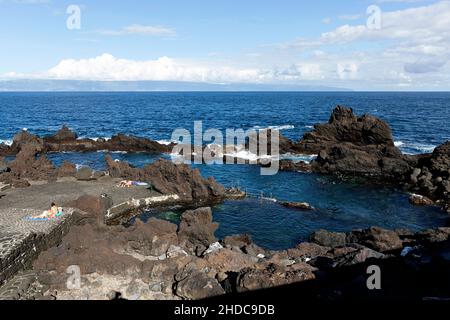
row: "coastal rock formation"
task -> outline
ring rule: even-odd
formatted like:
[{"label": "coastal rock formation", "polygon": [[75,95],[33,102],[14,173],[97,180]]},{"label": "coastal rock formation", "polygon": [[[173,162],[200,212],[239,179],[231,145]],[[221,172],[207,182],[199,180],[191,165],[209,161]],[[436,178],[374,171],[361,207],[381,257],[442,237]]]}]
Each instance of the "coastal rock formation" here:
[{"label": "coastal rock formation", "polygon": [[50,180],[56,178],[54,174],[55,169],[51,161],[47,159],[45,155],[37,157],[36,156],[40,150],[40,146],[34,143],[35,142],[31,142],[21,146],[19,152],[16,156],[14,161],[11,162],[10,166],[11,170],[11,174],[14,178],[18,179],[22,179],[24,178],[32,180]]},{"label": "coastal rock formation", "polygon": [[10,170],[8,163],[7,163],[3,157],[0,157],[0,174],[3,173],[4,173]]},{"label": "coastal rock formation", "polygon": [[214,234],[218,227],[218,223],[213,223],[212,218],[212,212],[210,207],[206,207],[193,210],[188,210],[182,214],[178,232],[180,242],[194,254],[198,256],[202,255],[205,250],[208,249],[209,245],[217,241]]},{"label": "coastal rock formation", "polygon": [[35,153],[42,152],[44,149],[44,141],[40,138],[37,136],[30,133],[26,130],[22,130],[14,136],[12,146],[11,144],[10,153],[12,154],[16,154],[20,152],[25,145],[29,145],[35,152]]},{"label": "coastal rock formation", "polygon": [[409,202],[412,204],[419,206],[424,206],[433,205],[434,203],[432,200],[427,197],[420,195],[414,194],[409,197]]},{"label": "coastal rock formation", "polygon": [[366,230],[358,231],[354,231],[349,234],[346,241],[361,244],[374,250],[381,252],[385,252],[394,250],[401,249],[403,245],[403,241],[401,240],[399,235],[394,231],[380,228],[376,227],[372,227]]},{"label": "coastal rock formation", "polygon": [[14,155],[20,152],[20,151],[25,144],[30,144],[34,145],[37,151],[41,153],[54,152],[84,152],[107,151],[137,152],[160,153],[166,153],[170,152],[174,145],[165,145],[149,139],[130,135],[118,134],[113,136],[109,139],[102,139],[79,138],[76,133],[64,125],[61,129],[54,134],[41,138],[28,132],[27,130],[23,130],[14,136],[12,145],[9,147],[3,144],[0,145],[0,155]]},{"label": "coastal rock formation", "polygon": [[191,169],[188,165],[180,164],[175,164],[170,161],[161,159],[140,169],[132,167],[128,163],[115,161],[107,154],[106,160],[108,171],[111,176],[132,180],[144,181],[150,183],[153,189],[163,194],[177,194],[183,201],[202,203],[220,201],[225,197],[225,188],[216,182],[214,178],[203,179],[198,169]]},{"label": "coastal rock formation", "polygon": [[[26,187],[29,185],[27,180],[38,181],[55,181],[57,177],[72,176],[76,175],[77,173],[75,166],[69,163],[65,163],[59,168],[55,168],[52,162],[47,158],[45,154],[40,153],[42,147],[38,142],[34,136],[30,135],[25,131],[22,132],[24,133],[20,135],[21,139],[16,140],[16,147],[21,149],[16,155],[14,160],[7,164],[7,169],[0,173],[0,181],[2,181],[13,184],[13,186],[17,188]],[[22,138],[28,141],[28,143],[23,143]]]},{"label": "coastal rock formation", "polygon": [[347,142],[355,146],[382,145],[389,147],[394,147],[394,142],[392,138],[392,133],[390,127],[385,122],[378,118],[370,115],[366,115],[358,117],[354,114],[352,109],[341,106],[337,106],[333,111],[327,124],[316,124],[313,131],[305,134],[302,140],[298,144],[297,149],[301,149],[304,153],[316,154],[325,148],[333,146],[339,143]]},{"label": "coastal rock formation", "polygon": [[158,256],[165,255],[171,246],[178,246],[177,226],[169,222],[153,218],[146,223],[142,223],[139,218],[130,230],[127,239],[127,245],[130,250],[134,251],[144,256]]},{"label": "coastal rock formation", "polygon": [[283,159],[279,161],[279,170],[282,171],[290,171],[307,172],[311,172],[311,166],[310,164],[303,161],[295,162],[291,160]]},{"label": "coastal rock formation", "polygon": [[267,288],[284,285],[292,283],[315,279],[314,271],[318,270],[314,267],[306,263],[300,262],[287,267],[273,264],[262,265],[264,266],[261,268],[247,268],[240,271],[237,277],[236,286],[238,292],[242,292]]},{"label": "coastal rock formation", "polygon": [[328,123],[315,125],[314,130],[305,134],[297,146],[303,153],[318,154],[317,158],[311,162],[312,171],[321,173],[351,175],[365,175],[378,176],[384,179],[395,179],[402,176],[410,170],[410,164],[412,160],[402,154],[398,148],[394,146],[391,129],[385,122],[380,119],[370,115],[356,116],[350,108],[337,106],[333,111]]},{"label": "coastal rock formation", "polygon": [[44,137],[44,142],[47,143],[59,143],[70,142],[75,141],[78,137],[78,135],[67,127],[68,126],[64,125],[63,126],[58,132],[53,135]]},{"label": "coastal rock formation", "polygon": [[58,168],[58,176],[61,177],[66,177],[75,176],[77,172],[77,169],[75,164],[65,161],[64,161],[62,165]]},{"label": "coastal rock formation", "polygon": [[10,154],[10,147],[4,143],[0,143],[0,157],[2,157],[6,156]]},{"label": "coastal rock formation", "polygon": [[277,202],[281,205],[290,208],[302,210],[314,210],[314,207],[309,204],[310,203],[304,202],[285,201],[280,201],[282,202]]},{"label": "coastal rock formation", "polygon": [[[310,289],[305,289],[308,294],[322,294],[324,290],[332,290],[326,280],[335,273],[344,268],[347,276],[361,277],[360,269],[347,269],[369,263],[378,265],[392,260],[395,266],[408,266],[413,274],[437,264],[425,265],[421,258],[432,261],[426,257],[434,253],[433,248],[449,241],[450,228],[442,228],[414,233],[408,230],[387,230],[375,227],[346,233],[338,233],[320,230],[311,235],[312,242],[302,242],[292,249],[275,251],[265,250],[254,244],[248,235],[228,236],[218,244],[214,234],[218,224],[213,223],[210,208],[201,208],[184,212],[179,227],[167,221],[152,219],[145,223],[139,220],[128,228],[121,226],[104,226],[96,219],[74,219],[78,225],[72,227],[60,244],[40,254],[31,273],[42,292],[32,293],[26,290],[35,290],[35,286],[24,283],[20,297],[34,297],[63,298],[67,296],[84,299],[86,294],[106,300],[111,289],[129,298],[192,299],[201,299],[233,292],[243,292],[291,284],[318,281],[318,292],[312,293]],[[95,217],[102,214],[106,207],[99,198],[84,196],[70,204]],[[84,290],[67,290],[67,266],[80,265]],[[338,277],[339,290],[353,286],[352,282]],[[116,284],[105,282],[109,276],[122,281]],[[0,288],[0,297],[9,293]],[[103,288],[111,288],[107,293]]]},{"label": "coastal rock formation", "polygon": [[[406,188],[418,194],[415,199],[422,204],[432,204],[433,200],[440,204],[450,212],[450,141],[447,142],[439,146],[430,154],[420,155],[416,164],[405,176]],[[432,200],[422,201],[418,201],[419,199],[426,200],[426,196]]]},{"label": "coastal rock formation", "polygon": [[321,229],[316,231],[310,236],[310,241],[319,245],[327,247],[331,247],[344,246],[346,243],[346,237],[345,233],[333,232],[332,232],[325,230]]}]

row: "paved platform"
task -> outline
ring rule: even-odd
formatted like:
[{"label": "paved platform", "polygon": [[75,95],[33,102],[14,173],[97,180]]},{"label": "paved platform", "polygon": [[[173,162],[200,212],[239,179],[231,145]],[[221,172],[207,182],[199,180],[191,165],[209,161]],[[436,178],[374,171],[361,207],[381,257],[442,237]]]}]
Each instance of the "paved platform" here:
[{"label": "paved platform", "polygon": [[104,193],[108,194],[112,199],[114,204],[118,204],[133,198],[137,199],[150,197],[159,194],[142,187],[120,188],[116,186],[118,180],[107,177],[94,181],[78,181],[73,178],[66,178],[53,183],[34,183],[30,187],[22,189],[11,189],[1,192],[4,196],[0,198],[0,285],[20,271],[29,268],[36,257],[43,251],[58,244],[70,228],[73,221],[74,208],[64,208],[64,214],[60,217],[47,221],[31,221],[26,218],[30,216],[36,216],[49,209],[51,203],[54,202],[59,206],[67,202],[78,199],[82,195],[87,195],[99,196]]}]

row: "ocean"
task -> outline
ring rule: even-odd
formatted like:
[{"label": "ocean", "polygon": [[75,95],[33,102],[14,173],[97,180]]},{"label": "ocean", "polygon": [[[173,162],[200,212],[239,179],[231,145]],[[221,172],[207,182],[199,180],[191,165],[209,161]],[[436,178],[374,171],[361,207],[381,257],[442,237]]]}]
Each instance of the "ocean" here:
[{"label": "ocean", "polygon": [[[80,137],[107,138],[120,132],[145,137],[164,142],[170,141],[173,130],[183,128],[193,132],[194,121],[202,121],[204,130],[210,128],[224,129],[280,127],[284,136],[297,140],[316,123],[327,121],[333,108],[338,104],[353,108],[357,114],[368,113],[379,117],[388,122],[392,129],[396,145],[405,153],[412,154],[432,151],[434,147],[450,139],[450,93],[332,92],[221,92],[95,93],[0,93],[0,142],[10,143],[15,133],[24,128],[38,135],[52,134],[65,124],[78,133]],[[307,201],[318,210],[305,212],[282,207],[273,202],[254,199],[226,202],[213,208],[214,220],[221,223],[216,235],[220,237],[240,233],[249,233],[257,244],[270,249],[282,249],[291,247],[301,241],[306,240],[311,232],[321,228],[337,231],[345,231],[372,226],[395,228],[403,227],[416,230],[449,224],[449,216],[437,208],[429,207],[415,207],[409,204],[407,194],[391,188],[350,182],[344,183],[333,178],[311,174],[281,172],[274,176],[261,176],[258,167],[247,165],[196,165],[204,176],[213,176],[220,182],[228,186],[237,186],[281,200]],[[82,154],[78,153],[50,154],[49,157],[56,165],[67,159],[79,165],[89,165],[97,169],[104,169],[104,154],[100,152]],[[159,155],[114,153],[114,158],[128,161],[137,166],[142,166],[155,160]],[[150,212],[141,218],[156,216],[177,222],[180,212]]]}]

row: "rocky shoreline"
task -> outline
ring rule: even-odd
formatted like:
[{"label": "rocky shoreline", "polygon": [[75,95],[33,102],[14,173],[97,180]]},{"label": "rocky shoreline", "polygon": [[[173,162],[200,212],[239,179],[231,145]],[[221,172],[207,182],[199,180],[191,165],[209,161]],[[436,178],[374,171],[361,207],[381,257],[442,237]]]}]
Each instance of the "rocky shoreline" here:
[{"label": "rocky shoreline", "polygon": [[[211,208],[205,207],[183,212],[179,225],[153,218],[145,223],[138,221],[130,227],[118,226],[107,226],[96,222],[101,211],[92,212],[89,219],[77,220],[59,245],[42,252],[34,262],[32,270],[19,274],[0,289],[0,298],[6,299],[108,299],[119,297],[126,299],[202,299],[225,294],[234,294],[304,282],[321,281],[339,270],[365,263],[382,264],[386,261],[393,261],[400,266],[406,265],[418,275],[438,262],[450,267],[450,262],[441,248],[448,248],[450,228],[441,228],[414,233],[408,230],[389,230],[373,227],[368,229],[342,233],[319,230],[312,234],[309,242],[302,242],[292,249],[278,251],[266,250],[254,244],[248,235],[229,236],[219,241],[214,234],[218,226],[212,219]],[[67,289],[68,270],[69,266],[79,266],[81,274],[81,289]],[[446,287],[446,291],[422,292],[423,298],[433,293],[437,297],[447,297],[450,293],[450,288]],[[343,285],[343,292],[362,290],[365,282],[358,281],[351,290]],[[331,300],[339,300],[343,297],[336,290]],[[365,275],[354,272],[353,277],[360,278]],[[23,279],[25,273],[27,285],[23,285]],[[439,288],[438,283],[429,284]]]},{"label": "rocky shoreline", "polygon": [[[227,293],[232,294],[304,282],[322,281],[337,270],[371,262],[375,264],[390,260],[399,265],[406,265],[414,275],[437,265],[450,266],[445,250],[449,241],[450,229],[445,227],[417,232],[406,230],[388,230],[375,227],[343,233],[318,230],[311,235],[310,240],[288,250],[272,251],[257,246],[248,235],[237,235],[218,240],[214,234],[218,226],[213,220],[210,206],[228,199],[238,199],[246,196],[238,190],[227,190],[212,178],[206,179],[187,165],[161,160],[141,168],[136,168],[125,162],[116,161],[106,155],[107,172],[97,172],[89,168],[77,169],[72,163],[65,163],[56,169],[45,155],[50,152],[126,151],[131,152],[169,153],[174,145],[165,146],[148,139],[122,135],[117,135],[108,140],[79,139],[75,133],[64,127],[54,135],[41,138],[24,130],[16,135],[11,146],[0,145],[0,156],[15,155],[15,160],[8,162],[0,158],[0,183],[7,196],[27,191],[19,189],[44,181],[51,186],[56,186],[63,179],[69,179],[71,184],[96,183],[112,188],[113,182],[122,179],[145,181],[151,186],[150,190],[139,191],[139,196],[114,203],[108,195],[87,194],[68,200],[64,205],[75,210],[71,225],[54,246],[41,247],[30,270],[28,262],[20,267],[26,270],[12,278],[12,272],[4,276],[5,283],[0,289],[0,299],[105,299],[121,297],[128,299],[202,299]],[[317,125],[297,143],[281,136],[280,153],[318,154],[311,163],[280,160],[281,170],[311,172],[346,177],[362,177],[385,184],[395,185],[415,194],[411,196],[411,203],[418,205],[438,205],[450,212],[450,141],[435,149],[433,153],[414,156],[402,154],[394,144],[391,130],[385,122],[373,116],[356,116],[351,109],[338,106],[333,112],[328,123]],[[130,225],[124,226],[147,208],[176,205],[188,209],[182,214],[180,225],[152,218],[146,224],[138,219]],[[83,283],[80,289],[67,290],[67,269],[71,266],[79,266]],[[438,297],[450,297],[450,286],[442,288],[437,282],[432,293]],[[285,206],[302,210],[312,210],[308,203],[281,202]],[[429,295],[428,288],[416,297]],[[329,299],[340,299],[343,295],[336,294]],[[355,283],[353,289],[357,290],[362,283]],[[365,276],[354,272],[356,278]]]}]

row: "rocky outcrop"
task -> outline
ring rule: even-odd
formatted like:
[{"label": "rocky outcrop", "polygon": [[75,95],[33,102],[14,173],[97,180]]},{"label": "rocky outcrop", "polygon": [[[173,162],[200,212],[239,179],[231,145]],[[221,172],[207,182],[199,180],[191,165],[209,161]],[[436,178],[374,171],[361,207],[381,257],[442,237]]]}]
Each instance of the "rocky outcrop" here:
[{"label": "rocky outcrop", "polygon": [[297,147],[306,153],[313,154],[317,154],[325,148],[330,147],[339,143],[347,142],[353,145],[362,147],[370,145],[381,145],[389,147],[394,147],[391,129],[385,122],[378,118],[370,115],[366,115],[359,117],[354,114],[352,109],[341,106],[337,106],[333,111],[327,124],[316,124],[313,131],[305,134]]},{"label": "rocky outcrop", "polygon": [[76,140],[77,140],[78,136],[76,133],[71,130],[65,125],[63,125],[63,127],[57,132],[53,135],[44,137],[45,144],[46,143],[59,143],[72,142]]},{"label": "rocky outcrop", "polygon": [[25,145],[27,145],[35,151],[35,153],[42,152],[44,149],[44,143],[43,139],[42,139],[37,136],[30,133],[26,130],[22,130],[14,136],[12,145],[11,146],[10,151],[12,154],[16,154],[20,152]]},{"label": "rocky outcrop", "polygon": [[26,144],[33,144],[39,152],[45,153],[48,152],[83,152],[106,151],[140,152],[157,153],[169,153],[175,144],[164,145],[152,140],[145,138],[122,134],[115,135],[109,139],[99,139],[79,138],[76,133],[64,125],[59,131],[52,135],[48,135],[42,138],[32,134],[25,130],[20,131],[13,139],[13,143],[10,148],[4,144],[0,145],[0,155],[14,155],[20,152],[21,148]]},{"label": "rocky outcrop", "polygon": [[150,183],[153,189],[163,194],[177,194],[181,200],[188,202],[205,203],[219,201],[225,198],[225,188],[216,182],[214,178],[203,179],[198,169],[191,169],[188,165],[180,164],[175,164],[170,161],[161,159],[141,169],[135,168],[124,162],[115,161],[107,154],[106,160],[109,173],[113,177],[118,177],[126,179],[144,181]]},{"label": "rocky outcrop", "polygon": [[16,188],[29,186],[28,180],[37,181],[42,180],[51,181],[55,181],[57,177],[72,176],[77,174],[76,168],[73,164],[65,163],[59,168],[55,168],[52,162],[45,155],[39,152],[42,151],[41,147],[31,135],[30,137],[25,130],[22,136],[27,138],[31,142],[23,144],[18,139],[17,146],[20,146],[20,150],[16,155],[15,159],[9,163],[8,163],[6,171],[0,173],[0,181],[11,183]]},{"label": "rocky outcrop", "polygon": [[64,161],[62,165],[58,168],[58,176],[61,177],[68,177],[75,176],[77,173],[77,169],[75,164],[65,161]]},{"label": "rocky outcrop", "polygon": [[45,155],[43,155],[36,157],[39,151],[40,151],[40,147],[34,143],[29,143],[22,146],[19,152],[16,156],[14,161],[12,161],[10,166],[11,170],[11,174],[14,178],[21,179],[25,178],[32,180],[48,180],[54,178],[54,167],[51,161],[47,159]]},{"label": "rocky outcrop", "polygon": [[318,271],[316,268],[306,263],[300,262],[287,267],[273,264],[268,264],[260,268],[248,268],[240,271],[236,280],[236,287],[238,292],[242,292],[267,288],[284,285],[292,283],[315,279],[314,271]]},{"label": "rocky outcrop", "polygon": [[420,206],[424,206],[433,205],[434,203],[432,200],[427,197],[421,195],[413,194],[409,197],[409,202],[414,205]]},{"label": "rocky outcrop", "polygon": [[177,229],[177,226],[169,222],[152,218],[146,223],[141,222],[139,219],[137,221],[129,231],[129,235],[127,238],[127,250],[132,250],[144,256],[158,256],[165,255],[171,246],[178,246],[178,238],[176,233]]},{"label": "rocky outcrop", "polygon": [[10,148],[9,146],[3,143],[0,143],[0,157],[3,157],[9,155],[11,153]]},{"label": "rocky outcrop", "polygon": [[[102,278],[112,275],[117,279],[124,278],[128,284],[123,289],[132,292],[136,281],[143,283],[141,288],[148,288],[154,294],[173,299],[201,299],[233,292],[243,292],[298,283],[311,283],[317,279],[320,285],[338,270],[345,269],[346,274],[360,277],[362,270],[349,268],[369,263],[378,265],[389,259],[395,258],[400,265],[406,263],[420,269],[422,256],[426,256],[430,246],[439,245],[449,240],[450,228],[442,228],[414,233],[408,230],[387,230],[375,227],[346,233],[339,233],[320,230],[311,235],[311,242],[302,242],[292,249],[275,251],[265,250],[254,244],[248,235],[228,236],[217,244],[214,232],[218,225],[212,222],[211,210],[207,207],[192,211],[186,211],[182,216],[180,226],[162,220],[152,219],[145,223],[139,220],[130,227],[97,225],[98,220],[76,220],[79,225],[73,227],[60,245],[43,252],[34,263],[37,281],[58,292],[55,296],[65,297],[67,277],[66,270],[69,265],[78,265],[85,283],[83,291],[97,292],[102,285],[91,283],[87,279]],[[105,208],[101,200],[87,195],[69,204],[95,216],[101,215]],[[138,290],[137,294],[145,297],[149,296]],[[128,298],[134,295],[124,294]]]},{"label": "rocky outcrop", "polygon": [[311,172],[311,166],[310,164],[303,161],[295,162],[291,160],[283,159],[279,161],[279,170],[282,171],[286,171],[305,172]]},{"label": "rocky outcrop", "polygon": [[297,146],[303,153],[318,154],[317,158],[310,163],[313,171],[321,173],[333,174],[366,176],[367,175],[380,177],[384,179],[397,179],[410,170],[413,160],[403,155],[398,148],[394,146],[391,129],[385,122],[378,118],[368,115],[359,117],[354,114],[352,109],[338,106],[333,111],[328,123],[315,125],[314,130],[305,134]]},{"label": "rocky outcrop", "polygon": [[433,154],[419,155],[417,163],[405,176],[405,186],[407,189],[417,193],[413,200],[414,203],[423,205],[430,204],[434,202],[441,205],[450,213],[450,141],[448,141],[434,149]]},{"label": "rocky outcrop", "polygon": [[372,227],[366,230],[358,231],[354,231],[350,233],[347,237],[347,241],[350,242],[361,244],[374,250],[381,252],[386,252],[403,248],[403,242],[400,237],[395,231],[389,230],[384,229],[376,227]]},{"label": "rocky outcrop", "polygon": [[7,172],[10,170],[9,165],[2,156],[1,158],[0,156],[0,174]]},{"label": "rocky outcrop", "polygon": [[286,201],[279,201],[278,203],[283,206],[294,209],[310,211],[313,210],[315,210],[313,206],[306,202],[302,202]]},{"label": "rocky outcrop", "polygon": [[346,235],[345,233],[333,232],[321,229],[314,232],[310,237],[310,241],[319,245],[327,247],[331,247],[344,246],[346,243]]}]

